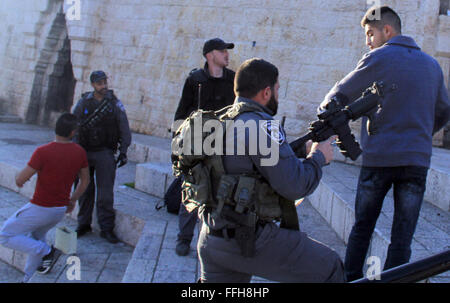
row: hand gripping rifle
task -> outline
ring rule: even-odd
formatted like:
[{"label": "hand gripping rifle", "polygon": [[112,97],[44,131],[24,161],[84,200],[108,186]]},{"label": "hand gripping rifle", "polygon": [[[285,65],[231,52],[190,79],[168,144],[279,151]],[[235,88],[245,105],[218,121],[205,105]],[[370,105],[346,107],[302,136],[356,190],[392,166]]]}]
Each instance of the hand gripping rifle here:
[{"label": "hand gripping rifle", "polygon": [[362,116],[367,116],[369,119],[367,123],[367,129],[369,134],[374,134],[376,130],[375,126],[371,122],[378,109],[381,108],[380,100],[383,96],[383,82],[374,82],[372,86],[366,89],[362,94],[362,96],[352,103],[344,107],[342,100],[347,98],[343,95],[337,95],[331,99],[322,113],[318,114],[319,119],[310,123],[309,132],[302,137],[290,143],[290,145],[298,157],[301,153],[302,148],[309,139],[315,142],[325,141],[334,134],[338,136],[336,143],[343,155],[355,161],[362,152],[359,145],[351,131],[349,124],[350,120],[354,121],[358,119]]}]

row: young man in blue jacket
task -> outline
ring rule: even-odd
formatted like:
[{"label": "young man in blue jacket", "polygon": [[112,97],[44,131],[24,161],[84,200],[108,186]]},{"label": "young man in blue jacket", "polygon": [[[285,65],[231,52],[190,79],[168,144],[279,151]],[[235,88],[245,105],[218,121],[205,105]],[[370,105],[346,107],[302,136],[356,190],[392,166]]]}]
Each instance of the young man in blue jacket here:
[{"label": "young man in blue jacket", "polygon": [[371,122],[377,133],[369,134],[366,128],[367,121],[363,120],[361,133],[362,157],[363,162],[359,177],[355,207],[355,222],[349,237],[345,261],[345,268],[348,282],[362,277],[362,270],[372,234],[386,194],[393,185],[395,210],[391,234],[391,239],[384,268],[385,270],[408,262],[411,255],[411,245],[424,195],[427,173],[429,167],[432,150],[432,136],[446,124],[450,116],[450,105],[442,71],[437,61],[422,51],[412,38],[402,35],[400,18],[395,11],[386,6],[369,8],[361,22],[366,36],[366,43],[371,51],[365,54],[355,69],[333,87],[318,109],[323,110],[332,97],[337,96],[346,104],[355,100],[363,90],[375,81],[383,81],[387,93],[381,102],[382,108]]}]

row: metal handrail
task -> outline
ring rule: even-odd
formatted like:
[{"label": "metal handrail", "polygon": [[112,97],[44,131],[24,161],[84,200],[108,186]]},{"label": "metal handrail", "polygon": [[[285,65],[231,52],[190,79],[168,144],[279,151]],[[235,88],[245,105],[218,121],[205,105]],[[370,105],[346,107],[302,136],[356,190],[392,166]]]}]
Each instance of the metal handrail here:
[{"label": "metal handrail", "polygon": [[349,282],[352,283],[414,283],[439,274],[449,270],[450,268],[450,250],[448,250],[438,254],[413,262],[404,264],[394,268],[381,272],[379,279],[374,279],[364,278]]}]

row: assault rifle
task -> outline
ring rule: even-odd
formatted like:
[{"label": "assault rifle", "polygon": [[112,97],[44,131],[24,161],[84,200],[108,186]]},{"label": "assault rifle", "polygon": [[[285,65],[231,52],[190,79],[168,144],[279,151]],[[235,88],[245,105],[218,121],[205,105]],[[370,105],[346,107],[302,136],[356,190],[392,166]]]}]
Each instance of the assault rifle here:
[{"label": "assault rifle", "polygon": [[381,107],[380,100],[383,96],[383,82],[374,82],[372,86],[366,89],[362,94],[362,96],[352,103],[345,107],[342,105],[346,100],[344,95],[337,95],[331,99],[322,113],[318,114],[319,119],[310,123],[309,132],[302,137],[290,143],[291,146],[297,156],[300,156],[302,148],[308,140],[319,142],[323,141],[334,135],[338,136],[336,143],[343,155],[355,161],[362,152],[359,145],[351,131],[349,124],[350,120],[354,121],[358,119],[362,116],[367,116],[369,119],[367,123],[367,129],[369,134],[375,134],[377,130],[375,125],[372,122],[374,115]]},{"label": "assault rifle", "polygon": [[88,116],[85,120],[80,123],[80,129],[86,130],[91,128],[95,126],[100,122],[101,122],[106,115],[111,111],[111,107],[110,100],[113,100],[113,95],[112,91],[108,91],[108,92],[104,99],[101,103],[92,114]]}]

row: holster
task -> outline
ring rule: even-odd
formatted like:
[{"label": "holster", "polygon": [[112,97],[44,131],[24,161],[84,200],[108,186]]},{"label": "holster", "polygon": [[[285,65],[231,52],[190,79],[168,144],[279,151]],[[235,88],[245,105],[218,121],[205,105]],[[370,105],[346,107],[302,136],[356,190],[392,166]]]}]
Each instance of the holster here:
[{"label": "holster", "polygon": [[224,208],[222,211],[223,218],[232,222],[239,224],[240,226],[235,229],[235,238],[241,250],[242,256],[247,257],[253,257],[255,254],[256,229],[257,217],[254,212],[250,212],[246,214],[240,214],[232,210]]},{"label": "holster", "polygon": [[256,238],[255,227],[245,226],[241,226],[237,228],[236,227],[235,235],[235,239],[241,250],[241,255],[245,257],[253,257],[255,254],[255,244]]},{"label": "holster", "polygon": [[280,224],[280,228],[282,228],[294,230],[300,230],[298,218],[298,216],[294,202],[288,200],[284,198],[281,198],[280,203],[280,204],[282,211],[282,216]]}]

